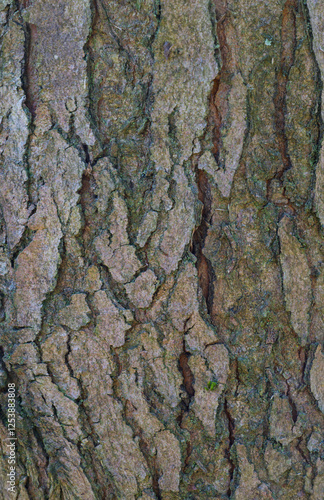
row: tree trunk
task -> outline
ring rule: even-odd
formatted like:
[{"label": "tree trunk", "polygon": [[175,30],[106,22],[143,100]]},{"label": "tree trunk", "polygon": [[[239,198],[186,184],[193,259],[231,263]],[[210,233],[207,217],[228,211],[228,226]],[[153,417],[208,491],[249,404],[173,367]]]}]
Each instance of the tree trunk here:
[{"label": "tree trunk", "polygon": [[[0,0],[1,45],[0,218],[1,440],[0,481],[1,499],[119,499],[123,500],[266,499],[324,499],[324,356],[322,349],[324,338],[324,151],[321,147],[324,115],[321,105],[324,70],[324,4],[316,0]],[[8,384],[16,384],[16,436],[15,493],[8,490]]]}]

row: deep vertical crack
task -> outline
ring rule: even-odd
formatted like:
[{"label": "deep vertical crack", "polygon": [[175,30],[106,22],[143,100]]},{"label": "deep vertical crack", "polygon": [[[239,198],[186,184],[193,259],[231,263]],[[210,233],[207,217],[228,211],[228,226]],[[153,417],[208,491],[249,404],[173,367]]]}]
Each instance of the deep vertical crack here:
[{"label": "deep vertical crack", "polygon": [[229,446],[227,451],[226,449],[226,456],[228,460],[229,464],[229,486],[227,494],[230,499],[233,492],[232,488],[234,477],[235,467],[235,463],[231,455],[231,450],[235,440],[235,423],[230,413],[228,405],[228,401],[225,396],[224,405],[224,412],[228,422],[228,430]]},{"label": "deep vertical crack", "polygon": [[297,0],[287,0],[284,7],[282,17],[282,29],[281,36],[282,42],[280,66],[277,75],[277,89],[274,97],[275,117],[275,124],[277,143],[282,162],[282,167],[276,173],[275,178],[281,181],[284,173],[292,167],[288,151],[287,137],[285,132],[286,98],[289,75],[291,69],[294,63],[295,58],[296,36],[296,20]]},{"label": "deep vertical crack", "polygon": [[189,412],[191,402],[194,397],[195,393],[194,384],[194,376],[189,365],[189,361],[190,353],[186,349],[185,342],[185,338],[183,341],[183,350],[180,354],[178,364],[178,368],[183,378],[183,386],[187,395],[181,400],[180,407],[180,413],[176,420],[177,420],[180,427],[182,426],[182,421],[185,413]]},{"label": "deep vertical crack", "polygon": [[207,139],[211,142],[211,151],[219,167],[223,168],[221,128],[226,112],[226,101],[230,88],[230,80],[238,68],[235,53],[235,48],[230,46],[227,41],[228,33],[231,28],[231,21],[226,0],[216,0],[214,5],[209,7],[211,21],[214,31],[214,36],[217,40],[215,48],[215,59],[220,65],[219,71],[212,84],[208,104],[209,108],[207,122],[207,127],[201,141],[204,150],[198,156],[193,154],[193,162],[196,173],[196,179],[198,190],[198,198],[202,205],[202,211],[201,222],[193,234],[191,251],[197,258],[197,268],[200,288],[205,299],[208,315],[212,313],[214,290],[213,283],[216,278],[211,264],[204,254],[203,250],[212,216],[212,203],[208,175],[203,171],[198,169],[199,156],[203,154]]},{"label": "deep vertical crack", "polygon": [[33,191],[33,180],[30,165],[30,155],[31,143],[35,128],[35,121],[37,102],[37,87],[35,81],[36,78],[33,72],[32,45],[36,37],[36,27],[32,24],[27,23],[24,21],[20,9],[19,11],[19,16],[25,39],[24,46],[24,56],[21,80],[22,89],[25,95],[25,107],[28,117],[28,137],[25,145],[24,160],[25,168],[27,179],[25,183],[28,199],[27,207],[35,211],[33,204],[36,200]]},{"label": "deep vertical crack", "polygon": [[201,170],[196,170],[196,178],[198,189],[198,198],[202,205],[202,212],[200,225],[195,230],[192,237],[192,241],[191,252],[196,256],[197,260],[196,266],[198,275],[199,285],[206,302],[207,311],[210,315],[212,309],[213,291],[213,280],[214,276],[212,267],[210,263],[203,253],[203,249],[205,244],[205,240],[207,236],[211,215],[211,204],[209,183],[208,178],[205,172]]}]

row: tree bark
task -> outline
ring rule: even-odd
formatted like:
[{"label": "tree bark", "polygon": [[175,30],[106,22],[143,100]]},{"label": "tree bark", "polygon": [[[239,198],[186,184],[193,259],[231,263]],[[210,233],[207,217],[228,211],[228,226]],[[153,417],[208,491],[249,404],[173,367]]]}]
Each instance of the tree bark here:
[{"label": "tree bark", "polygon": [[[268,499],[324,499],[324,354],[322,350],[324,338],[324,168],[322,91],[324,75],[324,6],[318,0],[0,0],[1,45],[0,210],[0,276],[1,416],[0,499],[119,499],[123,500]],[[15,494],[8,491],[7,407],[9,383],[16,387],[16,459]]]}]

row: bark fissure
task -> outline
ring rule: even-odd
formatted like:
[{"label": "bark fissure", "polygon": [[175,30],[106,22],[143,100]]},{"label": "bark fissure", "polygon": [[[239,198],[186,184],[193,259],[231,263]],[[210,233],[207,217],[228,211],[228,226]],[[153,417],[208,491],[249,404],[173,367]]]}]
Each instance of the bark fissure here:
[{"label": "bark fissure", "polygon": [[274,99],[275,113],[275,122],[278,147],[281,155],[282,163],[282,168],[276,174],[276,178],[280,180],[283,176],[284,172],[292,168],[291,161],[287,149],[287,140],[285,132],[286,97],[288,80],[290,71],[294,63],[296,36],[296,16],[297,2],[294,0],[287,0],[284,7],[282,17],[282,22],[281,41],[282,45],[280,66],[277,77],[277,87]]},{"label": "bark fissure", "polygon": [[272,201],[273,180],[277,180],[282,188],[282,197],[276,202],[279,206],[284,205],[282,212],[294,214],[295,210],[294,204],[289,201],[283,182],[285,173],[291,169],[292,165],[288,149],[288,142],[285,129],[286,127],[286,118],[287,110],[286,106],[287,92],[287,86],[289,82],[289,75],[295,61],[296,39],[296,15],[298,4],[295,0],[287,0],[283,8],[281,30],[281,53],[279,65],[276,76],[276,89],[273,101],[274,102],[275,114],[274,121],[277,146],[281,159],[281,166],[272,177],[267,180],[267,200]]},{"label": "bark fissure", "polygon": [[197,266],[199,285],[206,303],[208,315],[210,314],[212,309],[213,285],[212,287],[213,279],[213,269],[203,252],[205,241],[207,234],[211,216],[210,213],[210,200],[208,194],[208,179],[206,175],[203,171],[197,171],[196,177],[198,189],[198,198],[202,205],[201,223],[195,230],[192,237],[191,251],[197,259],[196,268]]},{"label": "bark fissure", "polygon": [[21,20],[25,35],[25,54],[24,69],[22,77],[22,87],[26,97],[25,104],[29,113],[29,134],[26,142],[24,159],[27,176],[26,187],[28,198],[28,208],[31,208],[30,216],[35,212],[36,208],[33,202],[32,187],[32,176],[30,164],[30,151],[32,139],[35,130],[35,126],[34,122],[36,109],[36,96],[34,95],[31,71],[30,54],[32,42],[34,36],[35,27],[26,23]]},{"label": "bark fissure", "polygon": [[236,469],[235,461],[232,456],[232,448],[235,443],[235,422],[229,411],[227,398],[225,396],[224,403],[224,411],[228,424],[228,438],[229,442],[228,449],[225,451],[227,460],[228,460],[230,468],[229,471],[229,486],[227,492],[228,497],[231,498],[234,492],[235,488],[235,467]]}]

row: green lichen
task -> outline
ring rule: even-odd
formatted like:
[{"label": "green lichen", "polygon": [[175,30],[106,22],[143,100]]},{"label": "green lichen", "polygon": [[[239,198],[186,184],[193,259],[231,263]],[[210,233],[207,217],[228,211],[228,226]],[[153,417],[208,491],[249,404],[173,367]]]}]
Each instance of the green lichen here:
[{"label": "green lichen", "polygon": [[208,391],[215,391],[217,388],[219,384],[217,381],[209,381],[206,387],[204,388]]}]

